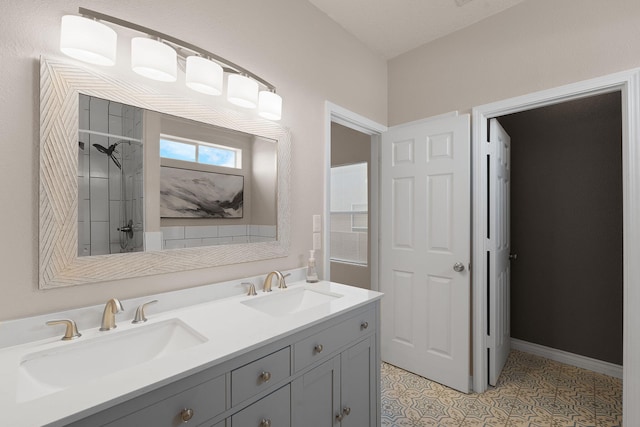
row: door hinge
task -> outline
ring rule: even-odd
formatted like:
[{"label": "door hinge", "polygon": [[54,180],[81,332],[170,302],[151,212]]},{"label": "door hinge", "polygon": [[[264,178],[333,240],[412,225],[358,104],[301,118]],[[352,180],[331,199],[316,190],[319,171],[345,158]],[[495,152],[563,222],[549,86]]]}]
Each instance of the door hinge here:
[{"label": "door hinge", "polygon": [[490,335],[487,335],[486,338],[486,342],[487,348],[489,348],[490,349],[495,347],[495,342],[494,338]]}]

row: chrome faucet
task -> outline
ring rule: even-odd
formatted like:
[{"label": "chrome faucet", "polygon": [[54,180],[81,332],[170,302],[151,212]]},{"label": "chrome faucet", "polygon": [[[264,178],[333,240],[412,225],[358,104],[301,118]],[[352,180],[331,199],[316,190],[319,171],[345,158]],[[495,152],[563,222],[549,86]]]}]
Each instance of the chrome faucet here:
[{"label": "chrome faucet", "polygon": [[285,277],[290,275],[288,274],[284,275],[279,271],[271,271],[266,277],[264,281],[263,288],[263,292],[271,292],[273,276],[276,276],[278,280],[278,288],[283,289],[287,288],[285,281]]},{"label": "chrome faucet", "polygon": [[123,311],[123,307],[120,301],[116,298],[112,298],[107,301],[103,314],[101,326],[100,331],[107,331],[113,329],[117,327],[115,323],[115,314]]}]

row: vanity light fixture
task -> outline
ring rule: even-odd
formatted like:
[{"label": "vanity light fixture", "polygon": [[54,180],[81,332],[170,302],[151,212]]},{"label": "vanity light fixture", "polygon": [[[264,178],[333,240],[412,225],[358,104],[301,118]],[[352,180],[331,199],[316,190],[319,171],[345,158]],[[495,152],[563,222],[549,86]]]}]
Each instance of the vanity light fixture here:
[{"label": "vanity light fixture", "polygon": [[60,47],[62,52],[76,59],[99,65],[111,65],[115,63],[117,34],[113,29],[104,24],[104,22],[127,28],[142,33],[148,37],[133,37],[131,44],[131,63],[133,71],[151,79],[172,82],[177,80],[177,68],[185,70],[185,83],[190,89],[210,95],[220,95],[223,90],[223,75],[228,73],[227,86],[227,98],[230,103],[246,108],[258,108],[258,115],[271,120],[281,120],[282,98],[276,94],[275,86],[242,67],[199,47],[163,33],[114,17],[83,8],[79,8],[79,16],[67,15],[62,18],[61,41]]},{"label": "vanity light fixture", "polygon": [[263,117],[270,120],[280,120],[281,118],[282,98],[274,92],[264,90],[259,92],[258,109],[258,114]]},{"label": "vanity light fixture", "polygon": [[111,28],[99,21],[80,16],[70,15],[62,16],[61,28],[60,45],[61,51],[69,56],[82,61],[98,65],[111,66],[115,64],[116,56],[117,33]]},{"label": "vanity light fixture", "polygon": [[136,37],[131,40],[131,66],[133,71],[145,77],[159,81],[172,82],[177,80],[177,53],[173,48],[163,43],[159,40],[155,40],[143,37]]},{"label": "vanity light fixture", "polygon": [[196,91],[210,95],[219,95],[222,93],[223,81],[223,68],[215,62],[199,56],[194,55],[186,57],[186,73],[185,80],[188,87]]},{"label": "vanity light fixture", "polygon": [[228,76],[227,89],[227,98],[229,102],[244,108],[256,108],[258,100],[258,92],[259,88],[257,82],[244,75],[238,74],[231,74]]}]

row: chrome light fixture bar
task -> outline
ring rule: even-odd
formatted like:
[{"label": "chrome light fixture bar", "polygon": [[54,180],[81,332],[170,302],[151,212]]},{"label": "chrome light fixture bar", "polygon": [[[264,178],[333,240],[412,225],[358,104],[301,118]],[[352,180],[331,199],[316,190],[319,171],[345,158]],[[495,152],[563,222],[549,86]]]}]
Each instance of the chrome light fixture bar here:
[{"label": "chrome light fixture bar", "polygon": [[[78,11],[80,16],[67,15],[62,21],[61,49],[65,54],[87,62],[92,62],[85,58],[95,57],[94,50],[98,42],[82,43],[83,37],[90,37],[83,29],[95,27],[104,33],[110,30],[104,22],[127,28],[145,34],[150,37],[136,37],[132,39],[132,70],[151,79],[162,81],[175,81],[177,74],[177,56],[185,61],[186,85],[192,89],[210,95],[220,95],[222,91],[223,72],[229,75],[227,83],[227,98],[231,103],[246,108],[258,108],[258,115],[273,120],[280,120],[282,100],[276,93],[275,86],[248,70],[216,54],[174,37],[128,21],[80,7]],[[80,20],[81,27],[70,32],[67,23]],[[94,61],[100,65],[113,65],[115,58],[115,51],[112,60]],[[115,47],[115,37],[108,42]],[[260,84],[264,89],[259,91]],[[96,37],[101,37],[99,32]]]}]

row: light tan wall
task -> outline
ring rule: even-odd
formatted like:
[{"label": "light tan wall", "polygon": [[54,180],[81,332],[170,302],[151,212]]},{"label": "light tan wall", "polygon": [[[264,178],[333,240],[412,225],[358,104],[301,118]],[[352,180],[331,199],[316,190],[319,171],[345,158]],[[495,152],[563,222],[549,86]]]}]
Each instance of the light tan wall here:
[{"label": "light tan wall", "polygon": [[595,77],[640,66],[638,42],[640,38],[640,1],[636,0],[527,0],[522,3],[486,20],[397,57],[389,62],[389,125],[395,125],[455,110],[466,112],[475,106]]},{"label": "light tan wall", "polygon": [[[323,175],[324,101],[329,100],[381,123],[386,123],[387,110],[386,84],[387,78],[386,63],[305,0],[247,0],[234,2],[225,0],[199,0],[180,2],[165,0],[110,1],[92,0],[3,0],[0,16],[0,158],[0,220],[3,225],[3,244],[0,249],[0,320],[8,319],[101,303],[112,297],[128,298],[260,274],[269,270],[303,267],[311,245],[312,214],[323,211]],[[77,12],[80,6],[131,21],[172,35],[216,53],[247,68],[276,85],[284,100],[282,125],[291,128],[293,151],[291,186],[292,236],[290,256],[286,258],[106,283],[45,291],[38,290],[38,229],[39,55],[64,58],[58,50],[61,15]],[[173,93],[196,96],[181,87],[182,75],[176,84],[156,83],[136,76],[128,69],[128,39],[120,36],[118,64],[113,69],[101,68],[103,72]],[[201,97],[204,102],[217,102]]]}]

